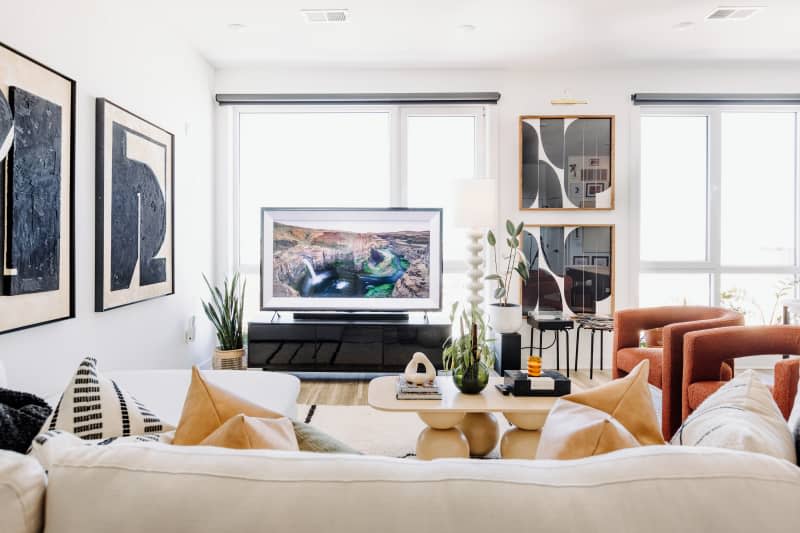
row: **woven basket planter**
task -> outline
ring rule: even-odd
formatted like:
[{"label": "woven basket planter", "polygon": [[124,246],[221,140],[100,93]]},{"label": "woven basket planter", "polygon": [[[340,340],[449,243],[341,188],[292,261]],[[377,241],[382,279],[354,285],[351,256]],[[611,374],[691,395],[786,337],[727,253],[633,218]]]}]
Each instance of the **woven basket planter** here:
[{"label": "woven basket planter", "polygon": [[230,350],[223,350],[215,349],[211,367],[215,370],[245,370],[244,359],[245,352],[243,348],[242,349]]}]

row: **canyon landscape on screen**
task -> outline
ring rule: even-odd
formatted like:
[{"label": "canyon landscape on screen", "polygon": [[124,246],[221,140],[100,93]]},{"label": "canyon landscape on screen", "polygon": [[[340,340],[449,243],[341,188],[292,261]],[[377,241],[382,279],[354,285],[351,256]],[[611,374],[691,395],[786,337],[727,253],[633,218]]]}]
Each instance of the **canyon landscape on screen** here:
[{"label": "canyon landscape on screen", "polygon": [[273,294],[278,297],[393,298],[428,298],[430,294],[430,231],[353,232],[275,223],[273,237]]}]

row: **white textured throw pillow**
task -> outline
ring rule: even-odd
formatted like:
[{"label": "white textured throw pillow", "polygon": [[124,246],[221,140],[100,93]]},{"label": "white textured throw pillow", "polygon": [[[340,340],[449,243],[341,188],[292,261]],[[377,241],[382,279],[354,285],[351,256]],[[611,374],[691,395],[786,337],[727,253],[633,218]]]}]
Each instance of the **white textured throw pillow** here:
[{"label": "white textured throw pillow", "polygon": [[63,430],[86,440],[92,440],[160,433],[175,429],[172,425],[167,424],[114,382],[100,374],[97,368],[97,361],[91,357],[86,357],[81,363],[58,403],[53,413],[43,427],[42,431]]},{"label": "white textured throw pillow", "polygon": [[789,419],[789,428],[793,435],[795,442],[795,446],[797,457],[797,463],[800,467],[800,383],[798,383],[798,390]]},{"label": "white textured throw pillow", "polygon": [[767,386],[763,384],[752,370],[748,370],[730,381],[709,397],[688,417],[671,441],[673,445],[703,446],[732,449],[766,454],[795,463],[796,459],[794,440],[784,419]]}]

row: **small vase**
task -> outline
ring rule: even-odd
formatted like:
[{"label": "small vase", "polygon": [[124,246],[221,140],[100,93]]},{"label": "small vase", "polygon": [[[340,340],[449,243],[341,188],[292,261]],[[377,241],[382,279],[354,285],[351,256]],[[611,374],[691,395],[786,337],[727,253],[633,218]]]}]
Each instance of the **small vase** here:
[{"label": "small vase", "polygon": [[505,334],[510,333],[517,333],[522,326],[523,318],[521,306],[517,304],[512,304],[502,305],[498,303],[488,305],[489,322],[491,326],[496,332]]},{"label": "small vase", "polygon": [[483,362],[479,362],[477,365],[473,365],[467,368],[460,366],[455,369],[453,376],[454,383],[459,390],[465,394],[479,394],[488,384],[490,372],[488,368]]}]

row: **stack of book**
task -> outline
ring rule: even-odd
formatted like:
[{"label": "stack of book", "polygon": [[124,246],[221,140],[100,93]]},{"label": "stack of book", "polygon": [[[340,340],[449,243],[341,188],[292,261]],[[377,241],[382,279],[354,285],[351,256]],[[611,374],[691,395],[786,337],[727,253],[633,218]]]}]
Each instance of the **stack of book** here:
[{"label": "stack of book", "polygon": [[407,382],[404,376],[400,375],[397,380],[396,391],[396,398],[399,400],[437,400],[442,398],[441,390],[436,382],[419,385]]}]

